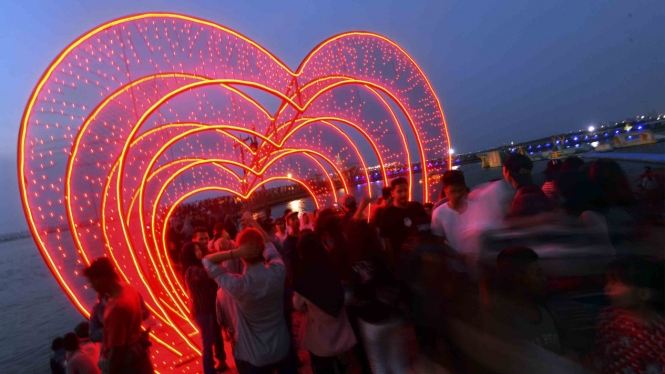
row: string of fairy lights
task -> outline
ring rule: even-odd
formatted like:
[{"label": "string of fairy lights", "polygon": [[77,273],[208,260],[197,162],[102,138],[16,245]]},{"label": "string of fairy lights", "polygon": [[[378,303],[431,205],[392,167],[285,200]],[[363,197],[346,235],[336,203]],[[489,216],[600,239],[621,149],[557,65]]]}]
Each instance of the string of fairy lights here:
[{"label": "string of fairy lights", "polygon": [[[426,160],[451,158],[447,127],[438,98],[421,69],[401,47],[383,36],[364,32],[351,32],[331,37],[313,49],[295,71],[290,69],[261,45],[232,30],[204,20],[176,14],[150,13],[120,18],[97,27],[70,44],[45,71],[26,107],[19,138],[18,163],[20,190],[28,223],[45,261],[72,302],[86,315],[96,297],[79,275],[82,268],[101,255],[110,257],[124,280],[134,285],[142,294],[152,314],[149,323],[155,344],[151,352],[156,369],[160,373],[193,373],[200,369],[200,337],[188,314],[188,297],[168,256],[166,235],[171,217],[180,205],[205,194],[227,195],[249,200],[265,186],[296,186],[309,194],[318,208],[327,207],[340,200],[339,186],[347,193],[352,182],[349,166],[354,165],[366,182],[377,176],[382,184],[389,183],[389,168],[401,166],[412,185],[422,178],[423,196],[412,197],[429,202],[432,191]],[[420,176],[414,174],[414,164],[421,164]],[[372,194],[370,183],[366,183],[366,193]]]}]

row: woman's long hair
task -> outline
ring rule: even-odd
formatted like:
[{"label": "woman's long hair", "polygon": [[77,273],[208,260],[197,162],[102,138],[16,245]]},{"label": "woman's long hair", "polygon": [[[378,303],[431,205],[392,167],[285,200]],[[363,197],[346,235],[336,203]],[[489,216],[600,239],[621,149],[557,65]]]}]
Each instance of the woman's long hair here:
[{"label": "woman's long hair", "polygon": [[338,316],[344,306],[344,295],[339,272],[332,262],[328,253],[319,236],[312,231],[301,236],[298,242],[296,258],[293,264],[293,289],[318,307],[326,313],[334,317]]}]

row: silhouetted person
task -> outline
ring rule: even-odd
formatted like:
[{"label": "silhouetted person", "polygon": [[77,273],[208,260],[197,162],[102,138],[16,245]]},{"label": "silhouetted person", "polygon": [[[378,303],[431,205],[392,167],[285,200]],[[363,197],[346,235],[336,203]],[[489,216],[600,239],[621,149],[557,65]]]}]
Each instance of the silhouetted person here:
[{"label": "silhouetted person", "polygon": [[99,258],[83,270],[83,274],[88,280],[92,288],[97,292],[108,297],[103,318],[103,329],[102,356],[98,365],[105,374],[139,374],[154,373],[148,350],[150,343],[147,336],[141,329],[141,323],[143,319],[140,294],[130,285],[121,283],[109,258]]}]

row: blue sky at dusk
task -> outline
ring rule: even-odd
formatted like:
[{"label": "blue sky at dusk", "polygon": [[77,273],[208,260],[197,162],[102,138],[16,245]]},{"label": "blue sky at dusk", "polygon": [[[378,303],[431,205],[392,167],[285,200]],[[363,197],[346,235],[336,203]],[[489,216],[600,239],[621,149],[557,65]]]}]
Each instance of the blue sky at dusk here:
[{"label": "blue sky at dusk", "polygon": [[513,141],[517,142],[582,128],[609,120],[618,120],[655,110],[665,114],[665,1],[530,1],[526,0],[496,1],[345,1],[212,1],[190,0],[77,2],[68,0],[48,1],[5,1],[2,7],[0,42],[4,52],[0,61],[0,132],[0,188],[5,192],[0,202],[0,233],[27,228],[22,211],[16,178],[16,146],[21,116],[32,89],[49,64],[65,46],[82,34],[100,24],[125,15],[151,11],[176,12],[206,19],[238,31],[262,45],[294,69],[311,49],[330,36],[350,30],[372,31],[386,36],[401,45],[419,64],[430,80],[440,99],[448,122],[452,145],[457,153],[475,151]]}]

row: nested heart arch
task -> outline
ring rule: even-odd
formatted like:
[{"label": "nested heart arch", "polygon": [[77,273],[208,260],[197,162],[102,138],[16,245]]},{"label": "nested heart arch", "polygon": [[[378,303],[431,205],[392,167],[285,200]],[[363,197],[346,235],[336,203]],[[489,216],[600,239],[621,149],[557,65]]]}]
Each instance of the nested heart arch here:
[{"label": "nested heart arch", "polygon": [[[233,30],[193,17],[162,13],[149,13],[120,18],[93,29],[68,46],[48,68],[33,91],[24,114],[19,135],[18,160],[19,186],[28,224],[46,264],[77,308],[86,316],[94,297],[78,274],[94,257],[109,256],[123,279],[139,288],[150,310],[156,369],[170,373],[201,354],[198,332],[188,315],[188,296],[169,258],[166,237],[170,220],[182,203],[196,196],[216,192],[247,199],[263,185],[300,185],[320,208],[339,200],[339,185],[347,193],[353,181],[347,163],[355,163],[370,196],[372,178],[388,184],[391,172],[403,172],[413,187],[416,168],[422,173],[423,201],[429,201],[432,190],[427,160],[442,159],[450,166],[451,158],[447,129],[440,102],[422,70],[402,48],[383,36],[366,32],[350,32],[331,37],[312,50],[294,72],[263,47]],[[251,93],[260,92],[278,104],[273,112]]]}]

